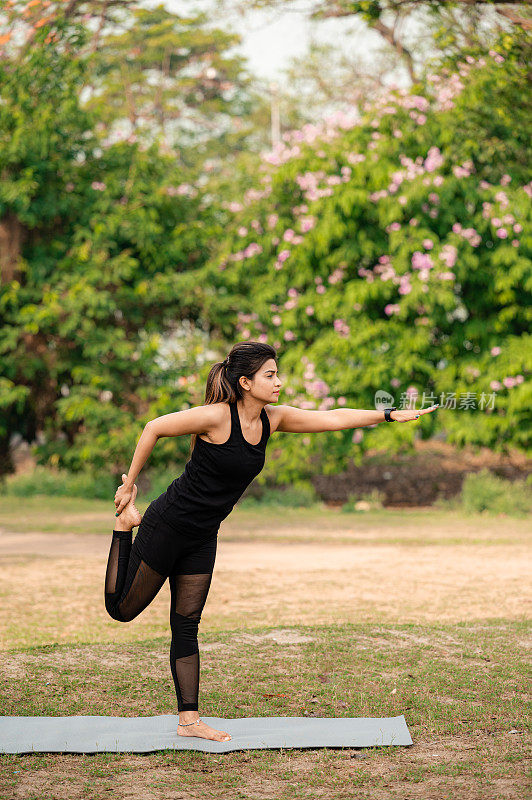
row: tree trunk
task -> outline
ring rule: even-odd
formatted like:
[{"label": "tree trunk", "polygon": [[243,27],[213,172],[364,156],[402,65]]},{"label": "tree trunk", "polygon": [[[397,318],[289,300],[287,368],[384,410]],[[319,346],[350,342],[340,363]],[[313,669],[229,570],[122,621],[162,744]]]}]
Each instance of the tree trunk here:
[{"label": "tree trunk", "polygon": [[12,212],[8,212],[4,218],[0,221],[0,283],[7,283],[15,278],[23,243],[26,238],[27,233],[26,229]]}]

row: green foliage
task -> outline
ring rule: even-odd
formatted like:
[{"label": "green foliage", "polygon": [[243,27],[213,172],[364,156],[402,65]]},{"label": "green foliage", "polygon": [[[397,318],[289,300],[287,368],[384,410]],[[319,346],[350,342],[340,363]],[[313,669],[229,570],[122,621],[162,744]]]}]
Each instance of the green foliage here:
[{"label": "green foliage", "polygon": [[[108,470],[86,468],[77,472],[37,465],[32,471],[4,477],[1,488],[3,496],[26,497],[38,495],[48,495],[108,500],[113,497],[121,480],[119,475],[118,481]],[[142,471],[142,479],[144,490],[154,497],[163,493],[180,469],[176,464],[162,469],[148,469]]]},{"label": "green foliage", "polygon": [[[3,260],[0,293],[0,351],[2,379],[0,386],[0,442],[6,453],[10,435],[18,431],[30,441],[39,433],[35,454],[40,463],[80,471],[88,465],[120,476],[146,421],[200,399],[204,385],[197,385],[198,335],[189,335],[177,356],[165,355],[165,334],[179,329],[179,320],[185,317],[192,324],[199,318],[197,269],[205,260],[218,227],[209,210],[201,208],[199,192],[182,186],[180,169],[172,157],[159,154],[156,144],[147,149],[124,141],[103,148],[94,132],[94,118],[79,106],[78,91],[88,64],[51,45],[33,48],[22,61],[2,63],[0,72],[0,170],[5,178],[0,186],[0,214],[14,252],[11,261]],[[187,443],[166,441],[155,452],[152,467],[186,455]]]},{"label": "green foliage", "polygon": [[243,508],[272,507],[282,507],[293,508],[302,507],[309,508],[320,502],[319,498],[312,484],[307,481],[296,481],[291,486],[284,488],[269,488],[265,489],[259,498],[250,496],[242,499],[239,503],[239,507]]},{"label": "green foliage", "polygon": [[[381,509],[384,507],[385,493],[377,489],[373,489],[370,493],[350,493],[346,502],[342,505],[341,512],[344,513],[348,513],[364,511],[371,509]],[[364,507],[358,508],[356,507],[358,503],[363,503]],[[366,503],[370,507],[366,508]]]},{"label": "green foliage", "polygon": [[90,499],[108,499],[114,496],[117,484],[109,472],[100,470],[82,470],[76,473],[72,473],[66,470],[51,469],[43,466],[38,466],[30,472],[11,476],[5,478],[2,489],[2,495],[16,497],[27,497],[38,495],[76,497]]},{"label": "green foliage", "polygon": [[485,512],[489,514],[504,514],[514,517],[525,518],[529,516],[532,511],[532,497],[530,491],[531,480],[508,481],[492,473],[485,468],[477,473],[468,473],[462,485],[461,500],[464,511],[471,513]]}]

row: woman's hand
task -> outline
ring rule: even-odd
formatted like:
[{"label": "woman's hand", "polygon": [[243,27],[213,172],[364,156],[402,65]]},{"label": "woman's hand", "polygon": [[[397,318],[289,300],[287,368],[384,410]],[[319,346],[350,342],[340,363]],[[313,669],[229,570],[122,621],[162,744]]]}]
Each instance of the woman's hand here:
[{"label": "woman's hand", "polygon": [[406,409],[402,410],[398,409],[389,413],[392,421],[405,422],[417,419],[423,414],[431,413],[439,407],[439,403],[425,409]]},{"label": "woman's hand", "polygon": [[132,496],[133,489],[123,483],[128,479],[126,473],[122,474],[123,485],[119,486],[116,491],[114,500],[117,511],[116,515],[117,517],[129,502]]}]

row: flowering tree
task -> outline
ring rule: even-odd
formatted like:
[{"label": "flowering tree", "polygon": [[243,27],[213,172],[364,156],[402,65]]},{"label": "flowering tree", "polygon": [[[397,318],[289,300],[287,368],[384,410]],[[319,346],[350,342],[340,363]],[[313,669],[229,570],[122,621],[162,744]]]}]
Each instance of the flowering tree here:
[{"label": "flowering tree", "polygon": [[[236,215],[220,253],[207,267],[206,279],[220,289],[209,308],[226,337],[268,341],[278,348],[284,384],[280,400],[306,408],[328,409],[337,406],[372,408],[383,393],[398,406],[425,407],[439,401],[441,411],[427,419],[422,430],[426,437],[443,430],[451,443],[526,450],[529,445],[526,422],[531,400],[530,371],[531,246],[530,119],[522,99],[527,93],[527,44],[505,36],[490,52],[432,70],[414,91],[392,89],[366,108],[360,121],[341,113],[321,124],[290,133],[273,152],[265,154],[258,186],[227,205]],[[411,445],[416,426],[380,425],[362,429],[310,434],[292,442],[288,434],[270,469],[283,480],[314,472],[312,455],[323,473],[338,472],[370,446],[394,450]],[[301,460],[301,443],[310,457]]]}]

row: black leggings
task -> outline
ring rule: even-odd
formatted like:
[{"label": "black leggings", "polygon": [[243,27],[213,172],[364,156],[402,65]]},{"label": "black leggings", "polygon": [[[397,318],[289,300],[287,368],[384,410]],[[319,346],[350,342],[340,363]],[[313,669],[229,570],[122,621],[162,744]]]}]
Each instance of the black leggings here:
[{"label": "black leggings", "polygon": [[198,627],[211,582],[217,546],[217,534],[202,536],[177,530],[164,521],[149,504],[133,541],[132,532],[114,531],[108,559],[105,581],[105,607],[111,618],[123,622],[130,621],[143,611],[153,599],[168,577],[171,593],[170,621],[172,636],[170,651],[170,665],[175,687],[179,711],[198,710],[199,671]]}]

